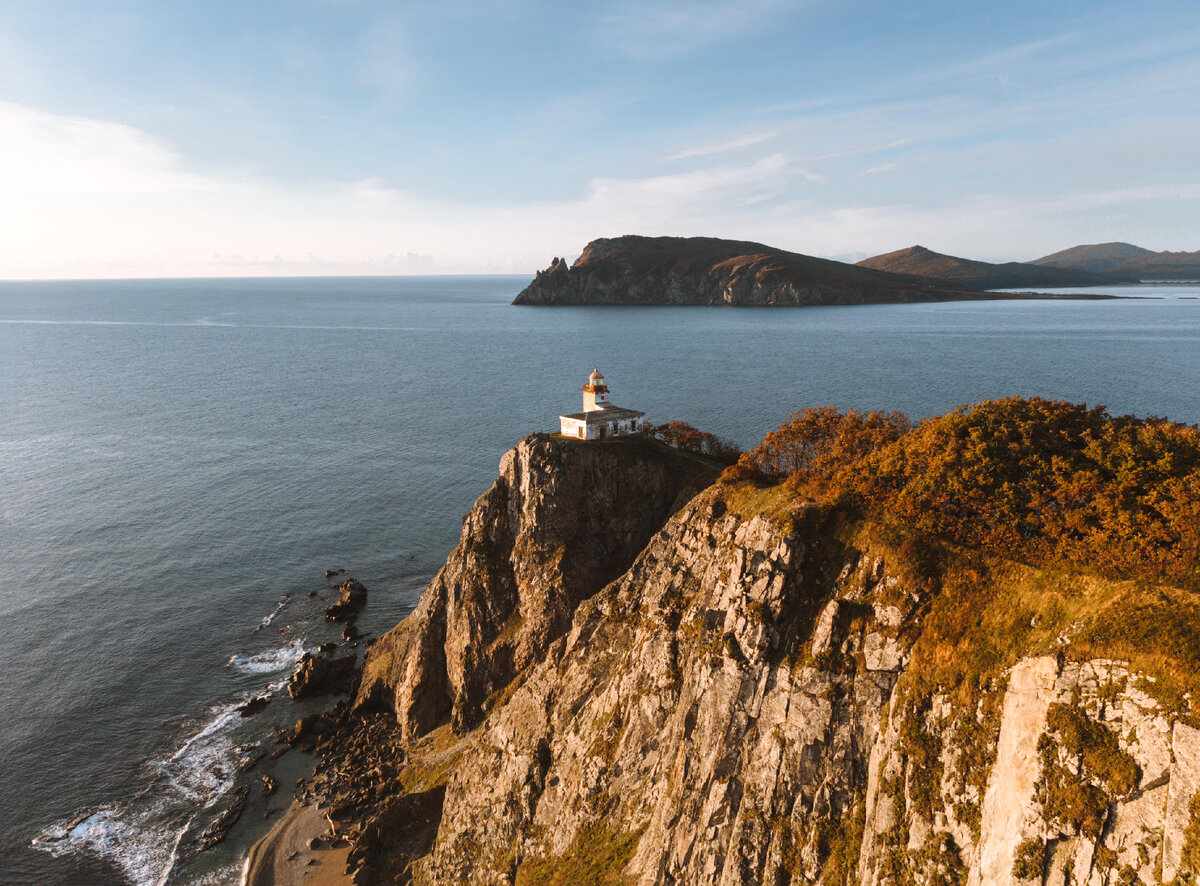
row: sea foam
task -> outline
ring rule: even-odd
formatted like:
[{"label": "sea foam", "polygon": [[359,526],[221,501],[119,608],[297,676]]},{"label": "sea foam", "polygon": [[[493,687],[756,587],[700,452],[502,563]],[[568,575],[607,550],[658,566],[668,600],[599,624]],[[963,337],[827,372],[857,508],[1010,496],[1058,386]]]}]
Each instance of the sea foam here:
[{"label": "sea foam", "polygon": [[[279,692],[291,675],[286,675],[231,702],[211,707],[206,719],[169,756],[149,763],[147,785],[128,802],[102,806],[83,817],[61,822],[45,830],[32,841],[32,847],[59,856],[85,850],[117,865],[135,886],[165,886],[178,862],[183,840],[201,811],[212,807],[234,787],[247,753],[246,736],[238,727],[248,724],[238,710],[245,702],[262,694]],[[252,655],[232,656],[228,664],[244,674],[274,674],[292,667],[305,652],[303,641],[297,640],[286,646]]]}]

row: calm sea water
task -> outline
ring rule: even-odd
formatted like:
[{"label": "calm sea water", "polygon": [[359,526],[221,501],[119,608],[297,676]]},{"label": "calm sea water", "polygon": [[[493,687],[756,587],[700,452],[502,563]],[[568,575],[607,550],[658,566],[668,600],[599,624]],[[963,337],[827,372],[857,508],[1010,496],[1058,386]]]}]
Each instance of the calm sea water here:
[{"label": "calm sea water", "polygon": [[[578,389],[593,366],[602,368],[618,404],[644,409],[652,421],[679,418],[749,445],[797,408],[826,403],[928,416],[965,402],[1016,393],[1106,404],[1112,410],[1200,421],[1200,287],[1125,287],[1115,292],[1154,298],[1105,302],[1023,302],[799,309],[519,308],[508,305],[524,277],[0,283],[0,606],[7,626],[0,656],[0,883],[220,883],[236,881],[241,854],[288,801],[252,791],[247,811],[224,844],[201,854],[194,847],[273,725],[292,722],[303,709],[276,697],[263,715],[243,720],[232,709],[241,699],[276,689],[302,651],[334,635],[319,616],[326,568],[345,568],[372,588],[361,628],[375,634],[401,619],[456,540],[462,515],[492,480],[501,454],[530,431],[554,428],[558,414],[579,409]],[[305,760],[296,752],[258,765],[289,784],[304,773]]]}]

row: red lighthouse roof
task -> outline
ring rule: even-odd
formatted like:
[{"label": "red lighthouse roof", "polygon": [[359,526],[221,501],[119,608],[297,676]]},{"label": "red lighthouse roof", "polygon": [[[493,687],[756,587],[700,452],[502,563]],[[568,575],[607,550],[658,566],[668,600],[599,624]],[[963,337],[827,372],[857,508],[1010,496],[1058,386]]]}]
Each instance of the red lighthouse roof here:
[{"label": "red lighthouse roof", "polygon": [[589,376],[589,381],[594,381],[598,380],[603,379],[603,377],[595,367]]}]

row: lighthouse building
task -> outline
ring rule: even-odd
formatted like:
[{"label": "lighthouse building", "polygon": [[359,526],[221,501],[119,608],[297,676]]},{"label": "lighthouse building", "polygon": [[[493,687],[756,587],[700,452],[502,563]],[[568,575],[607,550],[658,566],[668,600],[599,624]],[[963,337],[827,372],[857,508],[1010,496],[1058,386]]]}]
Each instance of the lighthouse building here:
[{"label": "lighthouse building", "polygon": [[583,412],[559,416],[562,436],[588,440],[595,440],[641,433],[645,428],[644,412],[617,407],[609,401],[609,390],[602,375],[594,368],[583,388]]}]

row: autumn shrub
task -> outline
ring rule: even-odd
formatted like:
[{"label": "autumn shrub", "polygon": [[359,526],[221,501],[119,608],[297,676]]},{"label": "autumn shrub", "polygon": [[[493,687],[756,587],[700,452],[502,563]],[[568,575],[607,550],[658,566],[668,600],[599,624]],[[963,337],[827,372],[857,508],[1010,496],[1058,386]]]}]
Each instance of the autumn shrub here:
[{"label": "autumn shrub", "polygon": [[647,424],[646,433],[683,451],[706,456],[729,465],[736,463],[742,453],[737,444],[713,434],[701,431],[683,421],[672,420],[660,425]]},{"label": "autumn shrub", "polygon": [[965,545],[989,549],[1033,562],[1060,560],[1086,564],[1104,573],[1168,578],[1193,585],[1200,576],[1200,430],[1156,418],[1112,417],[1104,409],[1056,401],[1012,397],[958,409],[925,422],[890,446],[874,451],[858,477],[860,494],[908,526]]},{"label": "autumn shrub", "polygon": [[843,412],[830,405],[793,413],[789,421],[767,435],[761,444],[743,457],[739,465],[771,480],[787,479],[796,485],[807,484],[828,488],[845,487],[848,479],[868,455],[883,446],[896,442],[912,425],[901,412],[859,412],[853,409]]},{"label": "autumn shrub", "polygon": [[724,472],[723,481],[785,482],[799,495],[851,504],[912,537],[933,538],[1041,565],[1070,562],[1110,576],[1166,580],[1188,587],[1200,587],[1200,429],[1156,418],[1113,417],[1103,408],[1043,399],[1012,397],[962,407],[914,426],[900,412],[842,412],[831,406],[798,412]]}]

